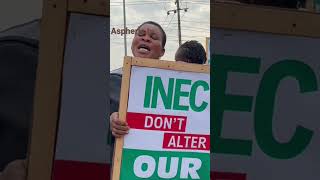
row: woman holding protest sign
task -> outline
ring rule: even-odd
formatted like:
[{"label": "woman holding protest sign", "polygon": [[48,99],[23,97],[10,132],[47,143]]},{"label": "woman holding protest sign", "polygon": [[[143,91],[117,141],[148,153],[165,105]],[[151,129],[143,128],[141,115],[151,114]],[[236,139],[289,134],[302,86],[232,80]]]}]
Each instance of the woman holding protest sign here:
[{"label": "woman holding protest sign", "polygon": [[[146,22],[139,26],[136,33],[131,47],[133,55],[136,57],[159,59],[164,53],[164,48],[166,40],[166,35],[161,26],[152,22]],[[206,53],[203,47],[199,42],[192,40],[184,43],[179,47],[175,55],[175,60],[188,63],[203,64],[206,62]],[[121,76],[119,76],[119,84],[112,87],[118,87],[119,89],[115,91],[117,94],[112,94],[112,89],[110,97],[111,101],[111,111],[112,113],[110,117],[110,128],[114,137],[121,137],[129,133],[129,127],[127,123],[119,120],[119,116],[118,112],[112,112],[112,108],[117,111],[119,106],[119,97]],[[145,42],[149,35],[153,42],[149,44]],[[112,102],[114,96],[118,97],[116,101]],[[162,46],[158,45],[161,38],[162,40]],[[151,28],[151,35],[146,30]]]},{"label": "woman holding protest sign", "polygon": [[[148,21],[143,23],[138,27],[132,42],[131,48],[133,56],[143,58],[160,59],[164,55],[165,51],[166,38],[166,34],[163,29],[158,23],[152,21]],[[117,74],[111,74],[110,79],[111,79],[110,84],[110,114],[111,112],[110,121],[110,128],[114,137],[121,137],[129,132],[129,127],[127,122],[120,121],[119,116],[118,110],[119,106],[119,101],[121,85],[121,72]]]}]

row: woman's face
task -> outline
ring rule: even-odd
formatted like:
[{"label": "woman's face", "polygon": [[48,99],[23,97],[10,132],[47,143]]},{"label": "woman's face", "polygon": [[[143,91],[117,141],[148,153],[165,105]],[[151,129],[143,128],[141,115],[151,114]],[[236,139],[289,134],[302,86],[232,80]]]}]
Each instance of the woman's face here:
[{"label": "woman's face", "polygon": [[152,24],[144,24],[138,29],[132,42],[132,44],[131,48],[132,52],[135,57],[147,58],[158,59],[163,55],[165,51],[163,47],[162,46],[162,40],[163,36],[160,29],[156,26]]}]

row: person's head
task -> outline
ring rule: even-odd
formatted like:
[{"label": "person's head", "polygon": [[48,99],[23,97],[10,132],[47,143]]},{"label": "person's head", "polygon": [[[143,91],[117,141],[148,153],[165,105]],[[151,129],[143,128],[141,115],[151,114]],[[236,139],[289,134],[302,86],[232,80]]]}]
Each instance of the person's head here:
[{"label": "person's head", "polygon": [[198,42],[194,40],[192,40],[184,43],[180,46],[176,52],[175,56],[175,60],[177,61],[181,61],[189,63],[204,64],[206,61],[206,54],[205,50],[202,45]]},{"label": "person's head", "polygon": [[133,56],[138,57],[145,58],[160,59],[164,54],[165,50],[166,38],[166,34],[162,28],[159,24],[152,21],[148,21],[143,23],[137,28],[134,38],[132,42],[131,48],[133,55]]}]

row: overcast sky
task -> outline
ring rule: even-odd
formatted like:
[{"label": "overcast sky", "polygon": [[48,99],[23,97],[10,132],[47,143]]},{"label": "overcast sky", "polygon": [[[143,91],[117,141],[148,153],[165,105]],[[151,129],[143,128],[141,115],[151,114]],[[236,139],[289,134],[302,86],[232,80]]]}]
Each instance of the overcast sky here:
[{"label": "overcast sky", "polygon": [[[160,59],[167,60],[174,60],[174,54],[178,47],[178,26],[177,15],[172,12],[167,16],[167,11],[175,9],[176,7],[174,0],[126,0],[126,21],[128,29],[135,29],[143,22],[151,20],[159,23],[164,29],[167,35],[166,54]],[[188,40],[198,40],[205,48],[206,42],[206,37],[210,36],[210,0],[180,0],[180,9],[188,8],[187,12],[180,10],[182,39],[182,43]],[[110,70],[116,69],[122,66],[124,54],[124,36],[117,34],[110,34],[110,41],[111,55]],[[123,29],[123,7],[122,0],[110,0],[110,33],[113,28],[118,29]],[[127,37],[127,52],[129,56],[132,56],[131,49],[131,44],[133,37],[130,33]]]}]

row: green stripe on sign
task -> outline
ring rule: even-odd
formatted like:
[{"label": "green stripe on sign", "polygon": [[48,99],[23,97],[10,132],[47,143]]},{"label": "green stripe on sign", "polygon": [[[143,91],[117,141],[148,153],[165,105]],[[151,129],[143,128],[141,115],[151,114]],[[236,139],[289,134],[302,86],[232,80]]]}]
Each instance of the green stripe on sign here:
[{"label": "green stripe on sign", "polygon": [[150,151],[127,149],[123,149],[123,153],[120,180],[139,180],[144,179],[161,180],[165,179],[176,180],[180,179],[189,180],[195,179],[208,180],[210,179],[210,153],[183,152],[157,151]]}]

